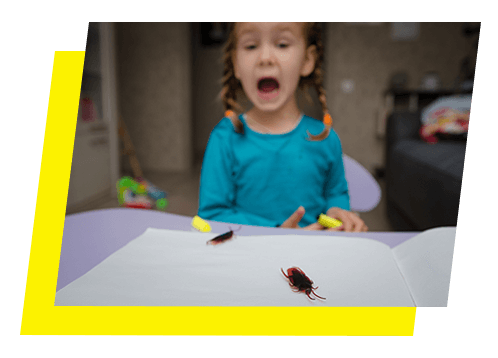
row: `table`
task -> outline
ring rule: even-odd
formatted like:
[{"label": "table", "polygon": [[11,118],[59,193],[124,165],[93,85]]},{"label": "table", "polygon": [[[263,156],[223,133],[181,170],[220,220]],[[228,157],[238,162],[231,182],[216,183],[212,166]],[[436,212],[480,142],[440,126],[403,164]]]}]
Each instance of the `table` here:
[{"label": "table", "polygon": [[[183,216],[174,214],[151,210],[123,208],[90,211],[66,216],[62,241],[57,286],[57,291],[61,289],[90,270],[112,254],[143,233],[149,227],[163,229],[186,231],[193,230],[191,226],[192,217]],[[306,235],[336,235],[374,239],[384,243],[393,248],[420,233],[418,232],[376,232],[354,233],[311,231],[306,231]],[[300,234],[301,230],[251,226],[243,225],[237,234],[242,235],[273,235]],[[208,221],[214,233],[222,233],[230,230],[228,224],[219,222]],[[239,228],[232,225],[233,230]]]}]

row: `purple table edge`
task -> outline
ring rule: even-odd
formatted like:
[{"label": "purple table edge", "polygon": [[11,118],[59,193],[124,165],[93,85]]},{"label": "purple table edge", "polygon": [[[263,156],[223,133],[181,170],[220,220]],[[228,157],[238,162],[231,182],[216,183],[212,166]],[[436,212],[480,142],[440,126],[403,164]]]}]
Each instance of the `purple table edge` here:
[{"label": "purple table edge", "polygon": [[[79,213],[66,216],[61,248],[57,286],[58,291],[90,270],[109,256],[145,232],[148,227],[153,228],[186,231],[192,231],[192,217],[185,216],[150,210],[121,208],[97,210]],[[377,232],[355,233],[312,231],[303,232],[291,229],[251,226],[243,225],[237,235],[284,235],[288,234],[325,235],[335,235],[373,239],[386,244],[392,248],[417,235],[420,232]],[[229,231],[229,224],[207,220],[215,234]]]}]

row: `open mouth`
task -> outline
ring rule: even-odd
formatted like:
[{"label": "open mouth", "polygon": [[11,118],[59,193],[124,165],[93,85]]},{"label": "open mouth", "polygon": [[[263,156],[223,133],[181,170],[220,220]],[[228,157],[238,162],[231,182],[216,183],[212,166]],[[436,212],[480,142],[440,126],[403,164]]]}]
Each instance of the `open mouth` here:
[{"label": "open mouth", "polygon": [[268,93],[278,89],[279,87],[279,83],[275,78],[269,77],[263,77],[265,78],[261,78],[258,82],[258,90],[265,93]]},{"label": "open mouth", "polygon": [[259,79],[257,84],[258,90],[258,94],[260,98],[267,101],[272,99],[276,97],[278,94],[279,87],[279,83],[275,78],[271,77],[264,77],[260,79]]}]

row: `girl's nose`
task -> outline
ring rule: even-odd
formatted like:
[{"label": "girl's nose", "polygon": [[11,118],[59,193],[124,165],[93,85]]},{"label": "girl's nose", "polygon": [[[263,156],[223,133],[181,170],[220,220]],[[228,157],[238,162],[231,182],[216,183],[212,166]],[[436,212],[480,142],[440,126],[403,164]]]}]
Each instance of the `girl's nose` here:
[{"label": "girl's nose", "polygon": [[272,61],[273,63],[273,54],[270,48],[271,47],[267,45],[263,45],[262,48],[261,54],[259,58],[261,62],[267,62]]}]

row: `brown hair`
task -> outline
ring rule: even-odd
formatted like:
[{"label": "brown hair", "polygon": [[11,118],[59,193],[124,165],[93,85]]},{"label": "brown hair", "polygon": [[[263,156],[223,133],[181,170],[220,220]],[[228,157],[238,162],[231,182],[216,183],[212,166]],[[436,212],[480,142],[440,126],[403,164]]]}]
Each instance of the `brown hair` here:
[{"label": "brown hair", "polygon": [[[224,48],[224,53],[223,57],[224,69],[222,80],[222,90],[220,94],[224,107],[225,111],[231,111],[229,116],[234,126],[236,132],[243,133],[243,126],[235,112],[242,112],[242,108],[237,101],[238,96],[243,94],[242,86],[239,80],[235,76],[233,60],[236,48],[236,42],[235,23],[230,23],[228,40]],[[316,55],[314,71],[306,77],[301,77],[298,85],[308,99],[311,100],[307,90],[312,87],[316,89],[321,106],[325,117],[331,118],[328,111],[325,91],[323,87],[323,72],[322,68],[323,62],[324,47],[322,41],[322,35],[320,26],[316,23],[305,23],[303,30],[307,48],[313,45],[316,47]],[[329,136],[331,124],[331,119],[325,121],[326,126],[322,133],[315,135],[308,134],[310,140],[322,140]]]}]

